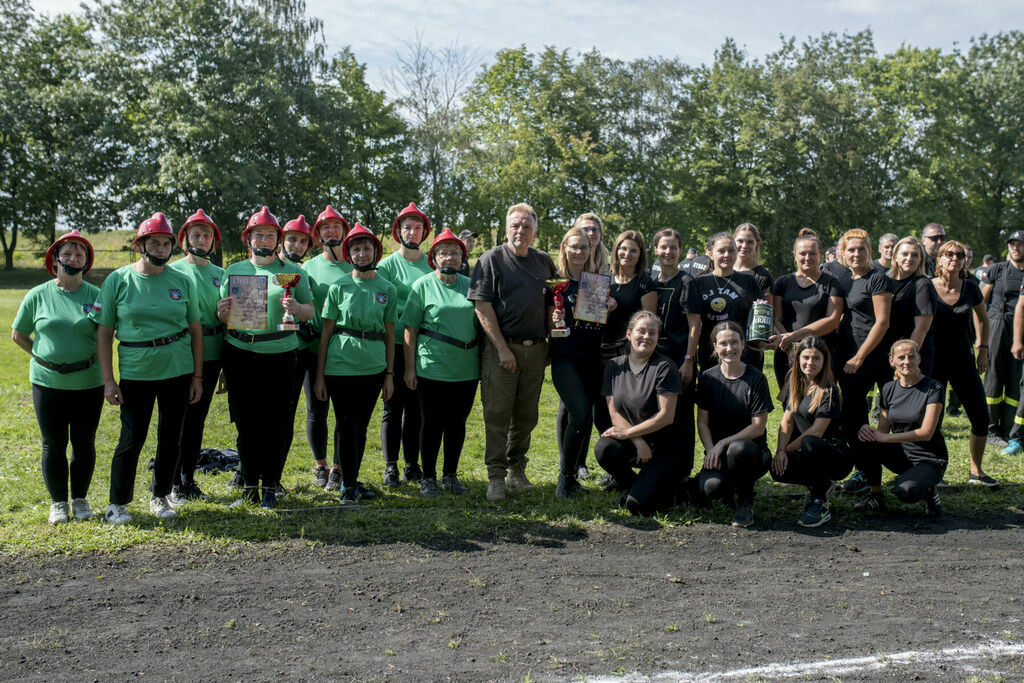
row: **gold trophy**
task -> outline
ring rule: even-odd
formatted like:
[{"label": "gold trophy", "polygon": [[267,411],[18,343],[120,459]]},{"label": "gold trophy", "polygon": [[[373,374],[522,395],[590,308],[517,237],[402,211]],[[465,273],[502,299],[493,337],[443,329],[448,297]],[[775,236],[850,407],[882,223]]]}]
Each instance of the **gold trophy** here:
[{"label": "gold trophy", "polygon": [[[553,301],[555,309],[564,314],[564,306],[562,293],[568,288],[570,281],[568,278],[553,278],[545,281],[546,287],[553,293]],[[566,325],[563,317],[562,321],[556,324],[550,333],[550,338],[564,338],[569,336],[571,331]]]},{"label": "gold trophy", "polygon": [[[286,298],[291,298],[292,294],[292,290],[299,282],[301,275],[297,273],[280,273],[275,275],[275,279],[278,285],[284,289],[285,293],[282,301]],[[285,311],[282,317],[282,322],[276,327],[280,331],[298,331],[299,325],[290,312]]]}]

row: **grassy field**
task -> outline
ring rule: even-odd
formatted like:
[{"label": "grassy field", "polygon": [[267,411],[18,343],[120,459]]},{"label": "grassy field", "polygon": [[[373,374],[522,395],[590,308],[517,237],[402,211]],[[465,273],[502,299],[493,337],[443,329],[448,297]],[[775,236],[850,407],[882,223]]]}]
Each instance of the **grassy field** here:
[{"label": "grassy field", "polygon": [[[402,541],[431,545],[461,538],[519,538],[557,528],[560,532],[584,529],[586,525],[625,525],[648,530],[702,522],[729,523],[731,512],[717,505],[709,511],[683,506],[650,520],[636,520],[616,507],[617,494],[600,493],[591,483],[588,492],[565,502],[554,497],[558,457],[553,433],[557,396],[549,379],[545,382],[528,472],[537,487],[535,492],[510,496],[503,506],[485,503],[486,471],[483,465],[483,429],[479,400],[470,418],[460,474],[472,493],[459,499],[448,495],[429,501],[421,498],[416,487],[408,486],[357,509],[339,510],[337,497],[312,486],[312,460],[304,432],[304,407],[300,405],[295,436],[282,483],[291,491],[278,510],[251,512],[227,507],[238,495],[227,488],[228,475],[199,475],[199,485],[213,497],[209,503],[194,503],[182,509],[177,519],[161,524],[148,513],[145,464],[155,448],[155,422],[140,460],[135,501],[129,508],[136,520],[132,525],[111,528],[97,520],[51,528],[46,521],[49,503],[40,472],[38,431],[31,399],[27,356],[11,342],[0,346],[0,509],[0,551],[19,553],[107,552],[142,544],[175,546],[194,543],[212,547],[298,539],[311,543],[370,543]],[[1021,458],[1002,457],[991,447],[986,454],[988,472],[1007,484],[995,492],[962,487],[943,492],[943,507],[950,514],[979,518],[1024,505],[1022,490],[1011,483],[1024,481]],[[759,524],[791,525],[800,512],[802,489],[780,487],[766,478],[760,482],[755,514]],[[96,511],[104,510],[108,501],[109,464],[119,431],[118,409],[106,405],[97,437],[98,462],[89,499]],[[39,266],[6,274],[0,282],[0,321],[8,329],[28,285],[47,278]],[[953,484],[965,482],[968,474],[967,420],[958,418],[944,421],[952,460],[946,479]],[[235,433],[227,418],[226,396],[216,396],[208,419],[204,447],[234,447]],[[380,483],[379,406],[371,425],[361,479],[372,486]],[[835,496],[833,508],[839,526],[872,524],[852,513],[850,497]],[[96,275],[127,262],[111,263],[120,255],[98,259]],[[777,407],[769,422],[769,442],[773,442],[781,412]],[[774,387],[773,372],[766,372]],[[592,471],[599,469],[590,457]]]}]

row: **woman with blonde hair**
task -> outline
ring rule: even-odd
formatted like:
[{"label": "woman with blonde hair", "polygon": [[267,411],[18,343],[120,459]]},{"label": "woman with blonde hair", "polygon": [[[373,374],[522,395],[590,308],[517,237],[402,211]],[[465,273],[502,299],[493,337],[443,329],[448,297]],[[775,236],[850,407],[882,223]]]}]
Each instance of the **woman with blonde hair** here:
[{"label": "woman with blonde hair", "polygon": [[923,245],[916,237],[908,236],[899,240],[893,250],[892,264],[888,274],[893,283],[893,293],[888,340],[911,339],[917,344],[921,352],[923,373],[930,374],[933,354],[933,344],[929,332],[935,311],[936,293],[925,273],[925,251]]},{"label": "woman with blonde hair", "polygon": [[751,223],[744,223],[734,228],[733,235],[737,249],[735,270],[739,272],[749,272],[754,276],[760,286],[765,299],[771,304],[773,303],[773,291],[774,279],[771,273],[761,262],[761,251],[762,241],[758,228]]},{"label": "woman with blonde hair", "polygon": [[602,219],[596,213],[584,213],[577,217],[572,227],[582,229],[587,234],[591,247],[587,262],[588,271],[603,274],[610,274],[609,252],[602,240],[604,227]]}]

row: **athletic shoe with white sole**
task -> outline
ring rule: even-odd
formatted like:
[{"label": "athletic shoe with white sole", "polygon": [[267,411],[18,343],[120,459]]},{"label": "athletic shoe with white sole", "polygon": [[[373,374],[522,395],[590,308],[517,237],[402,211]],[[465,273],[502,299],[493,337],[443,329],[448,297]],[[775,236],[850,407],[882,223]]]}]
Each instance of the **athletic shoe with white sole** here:
[{"label": "athletic shoe with white sole", "polygon": [[79,521],[84,521],[93,517],[94,513],[89,504],[85,498],[72,499],[71,508],[74,518]]},{"label": "athletic shoe with white sole", "polygon": [[986,487],[993,490],[999,487],[999,482],[990,476],[985,474],[979,475],[969,474],[968,485],[976,485]]},{"label": "athletic shoe with white sole", "polygon": [[738,504],[732,523],[731,523],[733,527],[747,528],[754,524],[754,518],[752,510],[752,503],[748,502]]},{"label": "athletic shoe with white sole", "polygon": [[66,523],[69,521],[69,507],[67,502],[53,502],[50,507],[48,519],[49,524],[54,525]]},{"label": "athletic shoe with white sole", "polygon": [[323,489],[326,491],[340,491],[342,488],[342,481],[340,469],[332,469],[329,473],[327,482]]},{"label": "athletic shoe with white sole", "polygon": [[809,502],[803,514],[797,521],[798,525],[809,528],[816,528],[826,523],[831,520],[830,509],[828,503],[824,500],[816,497]]},{"label": "athletic shoe with white sole", "polygon": [[158,519],[162,520],[175,518],[177,514],[166,497],[152,497],[149,504],[150,512],[155,515]]},{"label": "athletic shoe with white sole", "polygon": [[442,475],[440,482],[440,487],[455,495],[464,495],[469,492],[469,488],[458,479],[457,475],[453,474],[448,475]]},{"label": "athletic shoe with white sole", "polygon": [[323,489],[327,486],[329,479],[329,472],[327,467],[318,465],[315,469],[314,478],[314,484],[319,488]]},{"label": "athletic shoe with white sole", "polygon": [[871,488],[866,481],[864,474],[861,471],[857,470],[842,484],[842,489],[844,493],[855,494],[867,491]]},{"label": "athletic shoe with white sole", "polygon": [[857,512],[884,512],[886,509],[886,504],[882,493],[870,493],[859,501],[853,505],[853,510]]},{"label": "athletic shoe with white sole", "polygon": [[127,511],[127,506],[122,505],[110,504],[104,516],[105,520],[111,524],[123,524],[132,522],[132,517]]}]

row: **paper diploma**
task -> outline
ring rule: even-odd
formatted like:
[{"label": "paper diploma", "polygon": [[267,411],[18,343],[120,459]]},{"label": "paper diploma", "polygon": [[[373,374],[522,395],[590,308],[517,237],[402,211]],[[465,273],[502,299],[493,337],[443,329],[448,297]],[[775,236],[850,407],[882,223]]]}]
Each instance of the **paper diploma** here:
[{"label": "paper diploma", "polygon": [[227,325],[228,329],[247,329],[251,330],[268,329],[268,277],[259,275],[230,275],[228,284],[229,296],[232,301]]},{"label": "paper diploma", "polygon": [[581,274],[574,312],[574,319],[603,324],[607,323],[608,311],[607,301],[610,289],[610,276],[586,272]]}]

